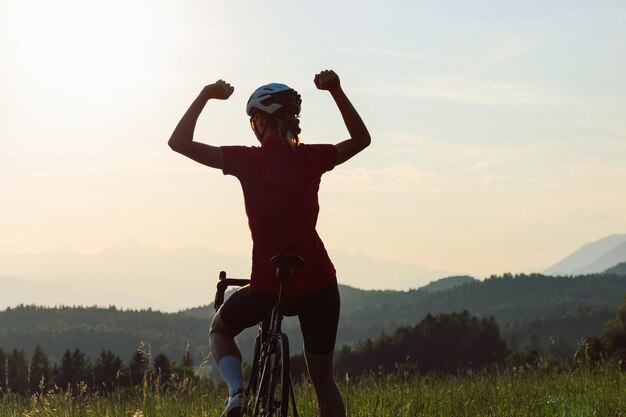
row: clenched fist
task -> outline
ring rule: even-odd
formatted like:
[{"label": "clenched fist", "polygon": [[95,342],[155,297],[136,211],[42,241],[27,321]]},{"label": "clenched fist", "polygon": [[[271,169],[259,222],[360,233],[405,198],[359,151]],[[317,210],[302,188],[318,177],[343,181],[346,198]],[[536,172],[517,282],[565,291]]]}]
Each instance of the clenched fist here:
[{"label": "clenched fist", "polygon": [[340,88],[340,81],[338,75],[332,70],[325,70],[315,75],[314,82],[317,88],[321,90],[326,90],[331,91]]},{"label": "clenched fist", "polygon": [[228,83],[220,79],[214,83],[204,87],[204,92],[208,98],[214,99],[225,100],[231,96],[234,91],[234,87]]}]

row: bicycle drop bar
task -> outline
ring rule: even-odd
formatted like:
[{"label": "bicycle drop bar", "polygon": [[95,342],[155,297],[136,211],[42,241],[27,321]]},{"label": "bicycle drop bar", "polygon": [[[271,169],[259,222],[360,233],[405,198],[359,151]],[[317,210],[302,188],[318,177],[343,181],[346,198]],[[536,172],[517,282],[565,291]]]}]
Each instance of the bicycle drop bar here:
[{"label": "bicycle drop bar", "polygon": [[230,286],[237,286],[241,287],[249,284],[251,280],[247,279],[226,278],[226,274],[224,271],[220,271],[219,280],[217,284],[217,290],[214,301],[214,308],[216,312],[224,302],[224,296],[226,289]]}]

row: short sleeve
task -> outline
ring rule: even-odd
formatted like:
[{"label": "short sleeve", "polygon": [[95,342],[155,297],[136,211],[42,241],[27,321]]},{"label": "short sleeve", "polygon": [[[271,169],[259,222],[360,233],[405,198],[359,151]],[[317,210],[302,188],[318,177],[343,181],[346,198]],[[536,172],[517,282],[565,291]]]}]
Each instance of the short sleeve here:
[{"label": "short sleeve", "polygon": [[224,175],[232,175],[238,178],[245,177],[250,171],[254,154],[255,148],[244,146],[222,146],[221,148],[223,155],[223,166],[222,171]]},{"label": "short sleeve", "polygon": [[321,172],[322,173],[330,171],[336,166],[337,160],[338,155],[336,146],[332,144],[316,144],[312,145],[308,145],[309,150],[316,161]]}]

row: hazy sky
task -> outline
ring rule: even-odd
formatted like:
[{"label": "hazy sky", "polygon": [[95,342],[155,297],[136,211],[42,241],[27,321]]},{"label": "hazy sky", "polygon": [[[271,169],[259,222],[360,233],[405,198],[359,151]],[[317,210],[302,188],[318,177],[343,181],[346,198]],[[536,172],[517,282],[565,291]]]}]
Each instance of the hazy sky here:
[{"label": "hazy sky", "polygon": [[245,103],[253,88],[269,82],[284,82],[301,92],[303,141],[310,143],[338,142],[348,136],[329,93],[316,91],[312,81],[316,71],[333,68],[371,131],[372,147],[322,178],[319,231],[328,248],[429,267],[481,275],[546,268],[585,243],[626,229],[626,2],[617,0],[517,1],[364,1],[352,2],[80,0],[1,0],[0,11],[0,253],[31,252],[69,246],[79,252],[94,252],[128,239],[170,250],[195,243],[231,255],[249,254],[251,245],[238,181],[174,153],[165,145],[176,123],[204,85],[221,77],[236,86],[234,95],[226,102],[209,102],[198,124],[196,139],[216,145],[256,143],[245,114]]}]

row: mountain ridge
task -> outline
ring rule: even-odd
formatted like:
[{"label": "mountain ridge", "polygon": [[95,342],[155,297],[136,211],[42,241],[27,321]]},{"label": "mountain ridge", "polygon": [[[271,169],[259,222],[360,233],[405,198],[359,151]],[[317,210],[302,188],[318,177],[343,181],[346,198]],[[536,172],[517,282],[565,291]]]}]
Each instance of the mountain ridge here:
[{"label": "mountain ridge", "polygon": [[[599,273],[612,266],[599,263],[596,267],[592,267],[593,264],[608,253],[619,246],[626,243],[626,234],[612,234],[595,241],[586,243],[564,258],[551,266],[543,270],[543,273],[549,275],[572,275],[590,273]],[[620,261],[626,261],[626,250],[625,257]]]},{"label": "mountain ridge", "polygon": [[619,264],[626,261],[626,242],[625,242],[615,247],[592,262],[584,267],[577,269],[573,274],[577,275],[595,273],[606,270]]},{"label": "mountain ridge", "polygon": [[426,285],[419,288],[419,290],[430,292],[435,292],[442,291],[457,287],[477,280],[470,276],[465,275],[463,276],[454,276],[442,278],[438,280],[433,281]]},{"label": "mountain ridge", "polygon": [[[193,245],[171,250],[142,245],[131,239],[93,254],[78,253],[66,248],[32,254],[0,254],[0,284],[11,286],[11,294],[0,292],[0,308],[12,305],[33,303],[51,305],[63,304],[102,305],[116,305],[133,308],[156,308],[172,312],[196,305],[206,304],[213,294],[219,271],[226,270],[229,276],[238,277],[250,276],[251,260],[249,256],[229,255],[213,251],[201,245]],[[394,261],[378,261],[363,253],[350,253],[338,250],[328,250],[337,269],[339,282],[352,286],[367,289],[403,289],[418,288],[436,279],[455,274],[444,270],[433,270],[417,265]]]}]

